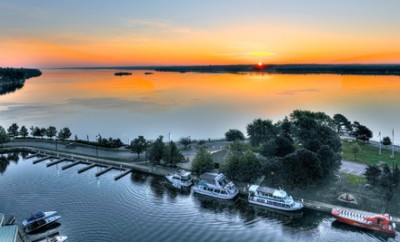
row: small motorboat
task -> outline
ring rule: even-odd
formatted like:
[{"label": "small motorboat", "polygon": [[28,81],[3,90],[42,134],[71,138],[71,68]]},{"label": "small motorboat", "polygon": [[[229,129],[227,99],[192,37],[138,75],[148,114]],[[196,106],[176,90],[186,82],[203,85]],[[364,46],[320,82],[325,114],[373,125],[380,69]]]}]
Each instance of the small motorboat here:
[{"label": "small motorboat", "polygon": [[57,235],[57,236],[52,237],[44,239],[45,240],[41,240],[38,242],[63,242],[67,240],[69,238],[66,236]]},{"label": "small motorboat", "polygon": [[173,186],[179,189],[183,188],[187,188],[191,186],[192,184],[191,172],[190,172],[182,170],[179,172],[165,176],[168,181],[171,182],[172,186]]},{"label": "small motorboat", "polygon": [[50,217],[44,218],[36,221],[27,225],[25,228],[25,232],[27,233],[31,233],[39,230],[54,223],[59,219],[62,217],[60,216],[52,216]]},{"label": "small motorboat", "polygon": [[31,215],[32,216],[22,221],[23,226],[25,226],[25,227],[29,224],[42,219],[55,215],[58,212],[54,211],[49,211],[45,212],[38,212]]},{"label": "small motorboat", "polygon": [[350,210],[335,208],[333,208],[331,213],[338,221],[354,226],[381,232],[391,235],[396,235],[396,227],[395,223],[391,222],[391,218],[389,214],[379,214],[361,213]]}]

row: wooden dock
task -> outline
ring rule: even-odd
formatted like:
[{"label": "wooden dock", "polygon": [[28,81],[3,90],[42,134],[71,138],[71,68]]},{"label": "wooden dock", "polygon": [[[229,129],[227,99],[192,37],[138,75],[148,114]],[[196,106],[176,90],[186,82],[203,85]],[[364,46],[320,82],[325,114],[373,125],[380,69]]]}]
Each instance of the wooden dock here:
[{"label": "wooden dock", "polygon": [[46,166],[49,167],[57,164],[66,160],[68,159],[64,158],[60,158],[62,159],[58,159],[47,164]]},{"label": "wooden dock", "polygon": [[52,158],[54,156],[49,155],[47,156],[46,156],[42,158],[36,159],[38,160],[33,161],[33,164],[36,164],[45,160]]},{"label": "wooden dock", "polygon": [[130,173],[134,171],[131,169],[129,169],[125,171],[120,174],[115,176],[114,179],[115,181],[120,179]]},{"label": "wooden dock", "polygon": [[78,170],[78,173],[81,173],[86,171],[96,166],[96,164],[92,163],[94,164],[91,164]]},{"label": "wooden dock", "polygon": [[81,161],[79,160],[76,161],[70,164],[65,165],[60,169],[64,170],[72,167],[81,163]]},{"label": "wooden dock", "polygon": [[29,159],[37,156],[39,155],[37,153],[33,153],[35,154],[32,154],[26,157],[25,159]]},{"label": "wooden dock", "polygon": [[109,171],[113,169],[115,167],[112,166],[110,166],[100,171],[95,174],[96,177],[101,176],[103,174],[104,174]]}]

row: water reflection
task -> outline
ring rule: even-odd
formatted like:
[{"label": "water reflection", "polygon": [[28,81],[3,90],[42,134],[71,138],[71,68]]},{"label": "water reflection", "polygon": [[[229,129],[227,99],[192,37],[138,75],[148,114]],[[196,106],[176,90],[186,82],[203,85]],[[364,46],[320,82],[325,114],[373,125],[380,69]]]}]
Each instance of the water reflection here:
[{"label": "water reflection", "polygon": [[22,80],[18,82],[14,82],[6,83],[8,82],[2,83],[0,85],[0,96],[3,95],[15,92],[16,90],[21,89],[24,85],[24,80]]},{"label": "water reflection", "polygon": [[7,168],[10,164],[10,162],[15,162],[13,163],[17,164],[19,160],[19,152],[12,152],[14,153],[0,154],[0,174],[3,174],[6,170]]}]

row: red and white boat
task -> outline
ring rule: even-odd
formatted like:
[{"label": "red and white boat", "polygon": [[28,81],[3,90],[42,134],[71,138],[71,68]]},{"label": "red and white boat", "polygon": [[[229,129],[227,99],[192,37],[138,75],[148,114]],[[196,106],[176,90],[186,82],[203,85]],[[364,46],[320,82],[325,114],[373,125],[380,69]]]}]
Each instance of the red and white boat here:
[{"label": "red and white boat", "polygon": [[396,227],[395,223],[391,222],[391,217],[387,214],[376,214],[362,213],[358,213],[354,211],[336,208],[333,208],[331,213],[338,221],[354,226],[372,230],[378,231],[392,235],[396,235]]}]

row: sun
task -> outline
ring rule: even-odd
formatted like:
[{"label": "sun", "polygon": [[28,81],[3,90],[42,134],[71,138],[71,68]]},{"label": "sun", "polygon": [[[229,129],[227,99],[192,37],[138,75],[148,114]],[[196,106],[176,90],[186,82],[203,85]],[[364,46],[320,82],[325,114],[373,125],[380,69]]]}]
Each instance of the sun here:
[{"label": "sun", "polygon": [[260,67],[264,66],[263,65],[263,61],[262,63],[261,61],[256,64]]}]

